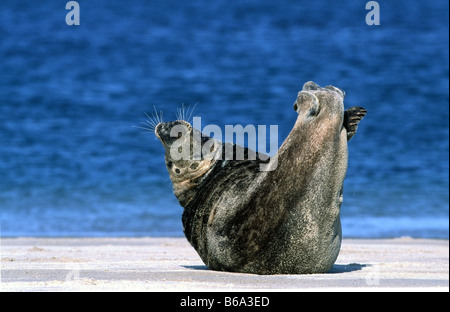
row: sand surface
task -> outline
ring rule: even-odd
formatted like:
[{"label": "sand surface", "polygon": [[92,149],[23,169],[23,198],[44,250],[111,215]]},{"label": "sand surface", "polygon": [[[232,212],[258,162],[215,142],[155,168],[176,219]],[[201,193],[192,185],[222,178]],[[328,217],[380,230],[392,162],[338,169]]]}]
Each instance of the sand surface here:
[{"label": "sand surface", "polygon": [[340,254],[332,270],[328,274],[263,276],[212,271],[205,266],[195,251],[184,238],[2,238],[0,249],[0,291],[245,291],[249,290],[264,291],[280,290],[284,291],[333,290],[349,291],[368,290],[436,290],[449,291],[449,241],[405,238],[393,239],[344,239]]}]

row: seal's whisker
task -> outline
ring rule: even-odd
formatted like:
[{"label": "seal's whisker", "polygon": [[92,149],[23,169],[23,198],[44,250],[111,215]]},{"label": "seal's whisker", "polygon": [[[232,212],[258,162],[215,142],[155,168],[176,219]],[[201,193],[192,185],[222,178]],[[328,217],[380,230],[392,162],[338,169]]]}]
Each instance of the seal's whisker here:
[{"label": "seal's whisker", "polygon": [[155,112],[151,114],[152,118],[151,120],[156,123],[158,124],[159,123],[159,119],[156,113]]},{"label": "seal's whisker", "polygon": [[154,108],[154,114],[153,116],[159,124],[160,121],[159,120],[159,115],[158,114],[155,106],[153,106]]},{"label": "seal's whisker", "polygon": [[177,108],[177,111],[176,116],[177,120],[185,120],[185,113],[184,104],[183,102],[181,108]]},{"label": "seal's whisker", "polygon": [[183,102],[182,107],[182,120],[187,121],[186,118],[186,113],[187,111]]},{"label": "seal's whisker", "polygon": [[163,112],[161,111],[160,110],[159,114],[154,105],[154,112],[151,116],[147,113],[145,113],[148,119],[146,122],[150,127],[155,128],[159,123],[163,122]]},{"label": "seal's whisker", "polygon": [[[149,124],[156,125],[157,124],[155,120],[154,119],[150,119],[150,118],[146,120],[145,123],[145,124]],[[143,121],[142,123],[144,123]]]},{"label": "seal's whisker", "polygon": [[135,128],[141,129],[146,131],[144,132],[149,132],[153,133],[154,132],[154,128],[152,129],[150,128],[137,126],[133,125],[134,129]]},{"label": "seal's whisker", "polygon": [[147,123],[151,124],[155,124],[156,125],[158,123],[154,116],[150,117],[147,113],[145,113],[147,117],[148,118]]},{"label": "seal's whisker", "polygon": [[189,114],[187,119],[186,120],[186,121],[191,123],[191,121],[190,121],[193,116],[193,114],[194,110],[198,103],[195,103],[191,110],[190,111],[189,113],[189,107],[188,110]]},{"label": "seal's whisker", "polygon": [[149,129],[152,129],[154,131],[157,125],[158,124],[153,123],[145,122],[147,123],[141,122],[142,125]]},{"label": "seal's whisker", "polygon": [[195,108],[198,103],[191,107],[191,105],[186,106],[184,103],[182,103],[181,108],[177,108],[176,116],[177,120],[182,120],[192,124],[191,119],[193,116],[194,110]]},{"label": "seal's whisker", "polygon": [[147,121],[147,124],[153,127],[156,127],[158,123],[157,121],[153,120],[151,121]]},{"label": "seal's whisker", "polygon": [[155,113],[151,116],[146,112],[144,112],[148,119],[144,122],[140,122],[140,126],[134,126],[132,127],[138,128],[144,130],[148,132],[154,133],[157,125],[163,120],[163,114],[161,111],[159,115],[157,111],[156,112],[156,108],[154,105]]},{"label": "seal's whisker", "polygon": [[147,126],[154,129],[156,128],[157,124],[153,122],[148,122],[148,121],[145,123],[141,123],[144,124],[146,126]]},{"label": "seal's whisker", "polygon": [[181,117],[181,112],[180,108],[177,108],[176,117],[177,120],[181,120],[182,116]]},{"label": "seal's whisker", "polygon": [[156,120],[157,124],[163,122],[163,113],[161,110],[158,114],[158,110],[157,112],[155,105],[154,107],[154,115],[152,120]]}]

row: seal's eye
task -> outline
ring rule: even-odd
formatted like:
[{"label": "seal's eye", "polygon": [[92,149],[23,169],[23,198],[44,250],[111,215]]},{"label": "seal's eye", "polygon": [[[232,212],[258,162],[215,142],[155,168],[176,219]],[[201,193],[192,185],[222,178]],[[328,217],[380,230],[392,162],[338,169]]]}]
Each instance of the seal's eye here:
[{"label": "seal's eye", "polygon": [[178,175],[179,174],[181,173],[180,169],[176,168],[175,171]]},{"label": "seal's eye", "polygon": [[178,152],[181,153],[182,153],[182,147],[180,147],[182,146],[178,147]]}]

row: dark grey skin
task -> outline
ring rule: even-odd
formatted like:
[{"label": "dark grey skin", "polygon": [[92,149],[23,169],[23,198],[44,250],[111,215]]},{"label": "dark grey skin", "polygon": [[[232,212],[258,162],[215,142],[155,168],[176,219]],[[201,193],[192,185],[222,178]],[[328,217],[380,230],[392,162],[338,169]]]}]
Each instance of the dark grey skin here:
[{"label": "dark grey skin", "polygon": [[[194,131],[186,121],[179,121],[159,124],[154,131],[166,149],[166,164],[174,187],[174,191],[184,209],[182,220],[185,235],[207,266],[214,270],[260,274],[293,274],[324,273],[331,269],[339,253],[341,242],[340,208],[343,200],[343,183],[347,168],[348,151],[347,142],[356,132],[358,123],[366,115],[366,110],[360,107],[352,107],[345,111],[343,106],[344,92],[332,86],[320,87],[312,82],[306,82],[293,105],[298,117],[292,130],[278,151],[278,161],[276,169],[271,171],[260,171],[259,164],[264,163],[259,157],[255,160],[172,160],[169,151],[174,139],[168,134],[174,125],[184,124],[189,127],[190,135],[185,138],[192,141]],[[216,147],[215,153],[225,153]],[[207,136],[201,143],[206,144]]]}]

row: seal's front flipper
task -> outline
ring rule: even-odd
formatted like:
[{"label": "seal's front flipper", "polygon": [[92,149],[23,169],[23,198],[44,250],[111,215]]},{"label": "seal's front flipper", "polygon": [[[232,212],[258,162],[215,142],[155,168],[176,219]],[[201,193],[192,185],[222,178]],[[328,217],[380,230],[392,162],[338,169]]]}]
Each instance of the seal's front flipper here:
[{"label": "seal's front flipper", "polygon": [[343,124],[347,131],[347,140],[349,141],[356,133],[358,124],[366,114],[367,110],[361,107],[349,107],[344,113],[344,120]]}]

